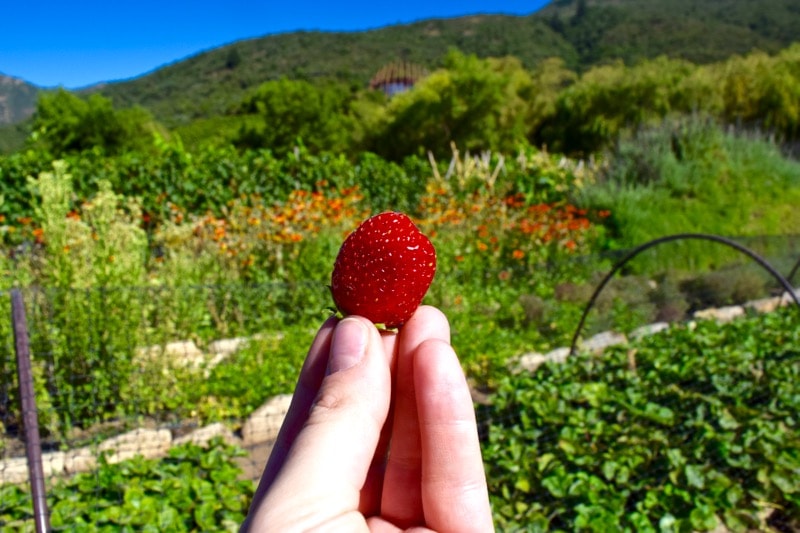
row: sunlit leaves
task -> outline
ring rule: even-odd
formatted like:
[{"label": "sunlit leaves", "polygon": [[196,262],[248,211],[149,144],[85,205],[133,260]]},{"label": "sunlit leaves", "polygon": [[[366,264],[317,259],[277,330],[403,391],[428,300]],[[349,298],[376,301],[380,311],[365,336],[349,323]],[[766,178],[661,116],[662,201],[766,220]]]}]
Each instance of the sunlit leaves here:
[{"label": "sunlit leaves", "polygon": [[[786,417],[788,407],[796,403],[800,348],[796,328],[797,312],[791,310],[723,326],[712,323],[698,324],[697,329],[677,327],[638,342],[636,369],[630,368],[626,348],[608,350],[601,356],[574,356],[563,364],[548,364],[530,375],[507,378],[495,400],[489,442],[485,453],[491,490],[500,525],[523,524],[549,516],[546,528],[573,530],[710,530],[722,523],[734,531],[763,527],[769,509],[778,509],[781,516],[796,520],[799,515],[796,481],[800,468],[800,434],[795,416]],[[775,388],[777,383],[793,383],[792,388]]]}]

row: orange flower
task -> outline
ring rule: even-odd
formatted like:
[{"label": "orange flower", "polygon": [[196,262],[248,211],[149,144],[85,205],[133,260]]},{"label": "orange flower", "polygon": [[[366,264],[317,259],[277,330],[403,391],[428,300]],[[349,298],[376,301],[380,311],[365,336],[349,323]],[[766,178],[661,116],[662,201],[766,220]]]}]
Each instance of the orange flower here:
[{"label": "orange flower", "polygon": [[486,251],[488,248],[488,246],[483,242],[482,241],[478,241],[477,246],[478,250],[481,251]]},{"label": "orange flower", "polygon": [[520,260],[524,258],[525,254],[522,250],[518,249],[515,249],[512,254],[512,257],[515,259]]}]

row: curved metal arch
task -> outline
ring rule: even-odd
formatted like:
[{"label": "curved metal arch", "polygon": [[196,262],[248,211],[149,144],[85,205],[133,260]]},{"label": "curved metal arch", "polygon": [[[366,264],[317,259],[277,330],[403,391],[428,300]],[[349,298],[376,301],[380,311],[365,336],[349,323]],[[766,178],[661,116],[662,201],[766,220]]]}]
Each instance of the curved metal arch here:
[{"label": "curved metal arch", "polygon": [[772,275],[782,286],[786,290],[800,310],[800,300],[791,285],[772,265],[759,255],[746,247],[730,239],[715,235],[699,233],[681,233],[657,238],[636,247],[629,252],[613,266],[595,289],[584,310],[572,339],[569,353],[574,355],[579,336],[589,313],[600,293],[605,286],[620,269],[630,260],[642,252],[659,244],[683,239],[706,240],[726,245],[743,253],[755,261]]},{"label": "curved metal arch", "polygon": [[798,271],[800,268],[800,258],[798,258],[798,260],[795,264],[793,268],[786,278],[790,283],[791,283],[794,276]]}]

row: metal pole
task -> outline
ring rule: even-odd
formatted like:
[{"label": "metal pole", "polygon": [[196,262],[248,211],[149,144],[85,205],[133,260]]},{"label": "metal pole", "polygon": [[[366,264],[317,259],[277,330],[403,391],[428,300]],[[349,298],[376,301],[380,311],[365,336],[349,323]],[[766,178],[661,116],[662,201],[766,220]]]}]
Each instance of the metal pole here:
[{"label": "metal pole", "polygon": [[45,489],[37,411],[33,385],[28,330],[23,299],[19,290],[15,289],[11,291],[12,315],[19,384],[20,397],[26,446],[26,451],[28,464],[36,532],[41,533],[49,532],[50,528]]},{"label": "metal pole", "polygon": [[[695,233],[683,233],[660,237],[647,242],[634,248],[615,264],[598,285],[584,309],[572,339],[570,350],[571,355],[575,354],[580,334],[589,312],[594,304],[603,288],[624,265],[640,253],[650,248],[663,243],[679,240],[705,240],[719,243],[735,249],[751,258],[772,275],[788,293],[800,310],[800,298],[791,285],[772,265],[759,255],[740,244],[728,238],[711,234]],[[794,269],[790,277],[794,274]]]}]

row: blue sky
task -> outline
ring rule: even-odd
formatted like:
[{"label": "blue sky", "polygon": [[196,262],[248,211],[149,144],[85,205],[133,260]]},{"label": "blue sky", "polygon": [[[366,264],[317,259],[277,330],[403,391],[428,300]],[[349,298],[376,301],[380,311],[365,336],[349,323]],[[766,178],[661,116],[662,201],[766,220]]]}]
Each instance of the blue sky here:
[{"label": "blue sky", "polygon": [[0,72],[45,87],[60,86],[75,88],[101,82],[135,77],[196,53],[242,39],[298,30],[356,31],[436,17],[447,17],[483,13],[530,14],[547,4],[548,0],[405,0],[400,2],[291,0],[281,2],[248,0],[203,1],[163,0],[114,1],[10,0],[1,9],[3,20],[0,31]]}]

